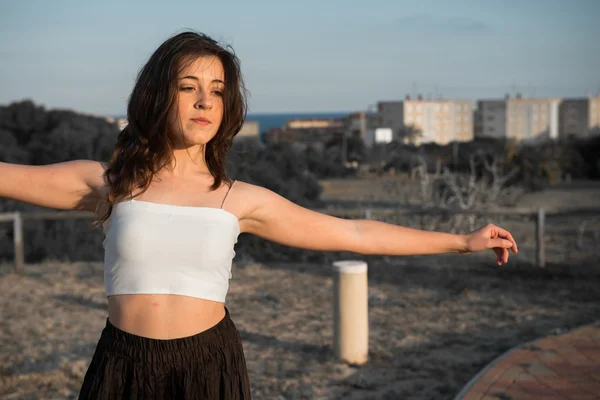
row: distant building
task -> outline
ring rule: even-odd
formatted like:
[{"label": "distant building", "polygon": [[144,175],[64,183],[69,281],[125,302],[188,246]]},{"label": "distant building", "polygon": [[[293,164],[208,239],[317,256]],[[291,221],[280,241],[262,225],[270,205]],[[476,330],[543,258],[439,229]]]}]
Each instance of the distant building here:
[{"label": "distant building", "polygon": [[474,138],[479,138],[484,136],[483,133],[483,122],[482,113],[480,109],[479,108],[479,103],[477,107],[474,111],[473,114],[473,121],[474,129],[473,127],[474,134]]},{"label": "distant building", "polygon": [[591,135],[600,135],[600,96],[588,98],[589,104],[589,112],[588,129]]},{"label": "distant building", "polygon": [[262,139],[260,129],[260,125],[258,121],[245,121],[240,130],[234,138],[234,142],[250,142],[257,143],[263,146]]},{"label": "distant building", "polygon": [[350,137],[360,138],[366,144],[369,140],[366,136],[370,136],[374,135],[374,130],[381,127],[380,120],[380,116],[377,114],[369,113],[363,111],[350,114],[343,119],[344,123],[343,131]]},{"label": "distant building", "polygon": [[378,125],[381,127],[385,127],[391,129],[393,134],[393,139],[397,140],[404,127],[404,101],[383,101],[377,103],[378,114],[379,116]]},{"label": "distant building", "polygon": [[564,99],[561,103],[559,109],[559,138],[586,137],[600,134],[600,97],[584,97],[586,98],[568,99]]},{"label": "distant building", "polygon": [[507,133],[506,126],[506,120],[507,116],[506,111],[506,100],[478,100],[477,105],[474,130],[474,137],[506,138]]},{"label": "distant building", "polygon": [[286,127],[290,129],[308,129],[337,128],[341,128],[345,125],[342,120],[333,118],[322,118],[320,119],[292,119],[287,121]]},{"label": "distant building", "polygon": [[290,119],[280,128],[273,128],[265,132],[265,141],[271,144],[282,142],[293,142],[311,144],[324,143],[332,139],[337,135],[341,135],[344,131],[346,122],[343,118],[308,118],[306,119]]},{"label": "distant building", "polygon": [[519,96],[500,100],[478,100],[475,122],[475,137],[508,138],[520,141],[534,141],[555,140],[560,138],[579,137],[586,137],[595,132],[600,132],[600,98],[523,98]]},{"label": "distant building", "polygon": [[474,133],[473,118],[473,106],[471,101],[465,100],[424,100],[420,96],[415,100],[411,100],[408,95],[403,101],[387,101],[378,103],[378,128],[388,128],[392,130],[394,140],[400,140],[409,141],[406,135],[408,129],[414,129],[421,133],[419,137],[411,138],[415,145],[432,142],[443,144],[447,144],[454,141],[468,141],[473,140]]},{"label": "distant building", "polygon": [[518,97],[506,99],[507,115],[506,123],[507,129],[506,137],[512,139],[519,141],[534,141],[556,139],[559,137],[559,107],[561,100],[560,98],[524,98],[517,96]]},{"label": "distant building", "polygon": [[412,126],[421,132],[421,136],[415,140],[415,144],[419,144],[433,142],[443,145],[456,141],[465,142],[473,140],[474,135],[473,114],[473,106],[471,101],[467,100],[424,100],[420,97],[416,100],[404,100],[404,126]]},{"label": "distant building", "polygon": [[260,126],[258,121],[245,121],[242,127],[236,136],[237,137],[258,137],[260,134]]},{"label": "distant building", "polygon": [[559,137],[562,139],[577,137],[587,137],[590,126],[591,104],[588,98],[579,98],[577,99],[564,99],[559,106]]},{"label": "distant building", "polygon": [[365,146],[369,148],[373,147],[373,145],[378,144],[383,144],[392,142],[394,138],[393,130],[390,128],[377,128],[373,129],[367,130],[365,138]]}]

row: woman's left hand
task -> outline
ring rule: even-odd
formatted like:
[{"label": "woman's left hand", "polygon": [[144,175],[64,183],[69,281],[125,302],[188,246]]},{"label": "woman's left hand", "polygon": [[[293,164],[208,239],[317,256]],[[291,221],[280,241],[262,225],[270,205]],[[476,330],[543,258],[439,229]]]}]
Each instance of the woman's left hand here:
[{"label": "woman's left hand", "polygon": [[493,249],[497,257],[497,263],[499,266],[508,262],[509,254],[509,250],[516,254],[518,250],[516,242],[510,232],[492,224],[489,224],[467,235],[466,240],[466,250],[460,253],[466,254],[473,252],[479,252],[489,249]]}]

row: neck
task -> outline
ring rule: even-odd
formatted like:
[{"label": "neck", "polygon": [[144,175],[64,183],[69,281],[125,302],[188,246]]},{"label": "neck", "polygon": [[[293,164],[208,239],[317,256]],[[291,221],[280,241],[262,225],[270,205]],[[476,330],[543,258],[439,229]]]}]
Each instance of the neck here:
[{"label": "neck", "polygon": [[209,170],[205,160],[205,146],[195,146],[183,149],[175,149],[173,152],[173,160],[170,165],[165,168],[175,176],[182,177],[199,174],[205,174],[209,173]]}]

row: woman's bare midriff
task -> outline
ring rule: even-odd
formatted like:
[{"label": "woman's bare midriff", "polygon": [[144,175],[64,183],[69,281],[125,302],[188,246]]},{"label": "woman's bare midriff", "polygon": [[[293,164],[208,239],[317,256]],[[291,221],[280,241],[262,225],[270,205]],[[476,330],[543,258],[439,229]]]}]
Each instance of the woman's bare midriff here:
[{"label": "woman's bare midriff", "polygon": [[109,319],[112,324],[123,331],[136,335],[156,339],[176,339],[191,336],[205,331],[219,323],[225,316],[225,310],[224,303],[186,296],[162,294],[135,294],[131,295],[117,295],[108,297],[108,303]]}]

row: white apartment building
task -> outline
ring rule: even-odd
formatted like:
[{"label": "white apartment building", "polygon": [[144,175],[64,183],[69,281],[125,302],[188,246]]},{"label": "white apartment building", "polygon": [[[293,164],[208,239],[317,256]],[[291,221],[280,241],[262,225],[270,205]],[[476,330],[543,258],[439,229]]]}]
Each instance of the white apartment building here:
[{"label": "white apartment building", "polygon": [[587,98],[570,99],[566,98],[524,98],[518,96],[514,98],[506,98],[502,100],[484,100],[478,101],[477,113],[477,135],[482,137],[507,138],[525,142],[551,140],[571,136],[585,137],[594,125],[592,111],[596,103],[595,99]]},{"label": "white apartment building", "polygon": [[422,143],[433,142],[441,144],[447,144],[454,141],[469,141],[473,139],[473,109],[472,102],[468,100],[424,100],[420,97],[413,101],[408,97],[402,101],[378,102],[379,128],[391,128],[394,139],[403,139],[406,126],[412,126],[421,132],[421,136],[414,141],[417,145]]},{"label": "white apartment building", "polygon": [[589,105],[589,109],[588,130],[590,134],[594,134],[599,135],[600,133],[600,96],[592,97],[588,98]]},{"label": "white apartment building", "polygon": [[529,141],[555,139],[559,138],[559,107],[561,100],[560,98],[527,98],[515,97],[506,100],[507,119],[506,120],[506,137],[510,139],[514,139],[518,141]]},{"label": "white apartment building", "polygon": [[411,125],[422,132],[421,137],[416,140],[416,144],[434,142],[443,145],[456,141],[465,142],[473,140],[474,136],[473,115],[473,106],[471,100],[424,100],[419,99],[404,101],[404,126]]}]

